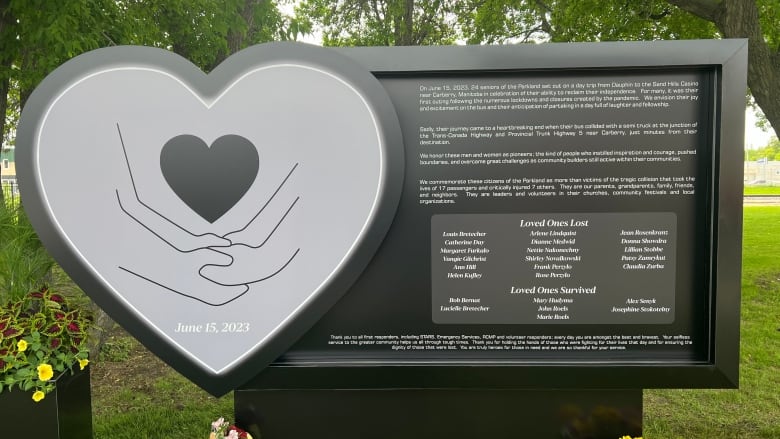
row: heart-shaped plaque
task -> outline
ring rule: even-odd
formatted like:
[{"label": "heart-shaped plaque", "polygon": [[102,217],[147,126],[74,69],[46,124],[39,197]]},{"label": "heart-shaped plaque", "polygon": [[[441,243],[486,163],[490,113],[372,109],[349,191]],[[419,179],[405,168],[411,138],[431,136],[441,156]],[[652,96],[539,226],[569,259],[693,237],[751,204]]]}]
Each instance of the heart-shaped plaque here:
[{"label": "heart-shaped plaque", "polygon": [[54,71],[33,93],[24,109],[17,137],[18,172],[25,207],[44,244],[75,281],[118,322],[156,354],[213,395],[221,395],[241,384],[279,356],[338,300],[360,274],[381,243],[393,219],[403,183],[403,148],[399,123],[389,96],[371,73],[344,56],[327,49],[292,43],[275,43],[249,48],[232,56],[207,75],[179,56],[159,49],[136,47],[104,48],[75,58]]}]

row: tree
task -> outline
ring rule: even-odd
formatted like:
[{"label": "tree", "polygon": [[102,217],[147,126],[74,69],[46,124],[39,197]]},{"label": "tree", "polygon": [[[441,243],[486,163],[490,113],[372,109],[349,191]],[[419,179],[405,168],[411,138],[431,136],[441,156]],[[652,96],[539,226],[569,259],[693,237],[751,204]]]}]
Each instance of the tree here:
[{"label": "tree", "polygon": [[9,135],[16,130],[6,122],[14,123],[20,111],[33,89],[43,77],[67,59],[81,52],[98,47],[106,42],[104,31],[111,12],[116,9],[116,2],[109,0],[72,0],[57,2],[42,0],[0,0],[0,116],[0,145],[10,144]]},{"label": "tree", "polygon": [[123,44],[137,44],[169,49],[187,58],[204,70],[209,71],[232,53],[248,45],[275,39],[290,39],[306,28],[293,20],[287,19],[280,14],[274,0],[123,0],[0,0],[0,146],[11,143],[19,113],[33,89],[48,73],[67,60],[81,53],[101,47]]},{"label": "tree", "polygon": [[[72,57],[96,48],[121,44],[139,44],[170,49],[187,58],[207,72],[233,52],[250,44],[277,38],[282,39],[294,37],[301,27],[281,16],[273,0],[0,0],[0,146],[11,142],[18,116],[31,92],[48,73]],[[94,352],[98,351],[108,332],[97,330],[90,345]],[[104,313],[97,310],[95,327],[105,329],[113,323]],[[5,206],[0,190],[0,207]]]},{"label": "tree", "polygon": [[[15,20],[9,11],[10,0],[0,0],[0,48],[8,48],[5,50],[0,50],[0,152],[6,145],[6,132],[8,128],[7,120],[9,111],[8,99],[10,86],[10,78],[11,68],[15,53],[11,48],[14,44],[12,37]],[[0,189],[0,211],[5,209],[4,193]],[[2,172],[2,168],[0,166],[0,176]]]},{"label": "tree", "polygon": [[755,161],[761,159],[767,159],[771,161],[780,161],[780,141],[777,137],[773,137],[764,147],[756,149],[751,149],[746,151],[746,161]]},{"label": "tree", "polygon": [[124,3],[126,8],[122,11],[125,23],[132,23],[132,31],[126,33],[123,43],[166,48],[188,59],[205,71],[209,71],[230,55],[249,45],[280,39],[288,39],[294,34],[290,34],[291,22],[281,15],[275,2],[270,0],[131,0]]},{"label": "tree", "polygon": [[755,102],[759,106],[776,133],[780,133],[780,60],[780,14],[778,10],[780,4],[775,0],[669,0],[670,3],[696,16],[713,23],[725,38],[749,38],[748,84]]},{"label": "tree", "polygon": [[226,37],[226,46],[227,50],[220,53],[217,58],[217,62],[221,62],[230,55],[250,45],[276,40],[283,40],[292,39],[289,31],[292,26],[280,13],[276,4],[268,0],[242,0],[233,9],[236,19],[233,26],[229,27]]},{"label": "tree", "polygon": [[780,4],[775,0],[653,0],[631,2],[622,0],[470,0],[459,13],[465,38],[472,43],[494,43],[543,40],[550,41],[605,41],[710,38],[749,38],[748,85],[755,101],[776,131],[780,125],[780,64]]},{"label": "tree", "polygon": [[304,0],[296,10],[297,16],[302,22],[321,29],[323,33],[323,44],[327,46],[391,46],[452,44],[456,39],[454,11],[458,2],[453,0]]}]

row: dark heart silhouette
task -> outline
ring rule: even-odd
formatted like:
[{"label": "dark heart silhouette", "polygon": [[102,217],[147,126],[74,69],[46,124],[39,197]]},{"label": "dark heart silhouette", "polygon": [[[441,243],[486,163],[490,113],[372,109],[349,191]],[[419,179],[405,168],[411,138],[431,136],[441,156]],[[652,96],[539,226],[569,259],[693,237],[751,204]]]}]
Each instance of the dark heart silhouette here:
[{"label": "dark heart silhouette", "polygon": [[248,139],[238,135],[225,135],[218,138],[209,146],[197,136],[184,134],[173,137],[163,146],[160,157],[160,167],[165,180],[178,197],[200,216],[212,223],[221,217],[239,201],[252,185],[257,176],[259,168],[259,159],[257,149]]}]

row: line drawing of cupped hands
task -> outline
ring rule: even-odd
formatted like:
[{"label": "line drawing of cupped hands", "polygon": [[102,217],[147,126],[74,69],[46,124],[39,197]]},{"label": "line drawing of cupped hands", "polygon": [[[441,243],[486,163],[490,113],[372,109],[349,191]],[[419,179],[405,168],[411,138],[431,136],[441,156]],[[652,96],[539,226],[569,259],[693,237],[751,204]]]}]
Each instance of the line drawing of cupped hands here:
[{"label": "line drawing of cupped hands", "polygon": [[244,226],[221,236],[213,233],[196,234],[167,217],[143,201],[137,191],[135,179],[119,124],[117,122],[117,131],[128,175],[116,190],[117,203],[123,213],[147,232],[140,237],[145,252],[153,251],[155,257],[140,255],[132,260],[131,266],[119,265],[120,270],[171,292],[211,306],[221,306],[234,301],[249,292],[253,284],[258,284],[283,272],[301,252],[296,244],[297,238],[291,219],[295,214],[300,198],[291,189],[289,183],[298,167],[298,162],[294,164],[266,201]]}]

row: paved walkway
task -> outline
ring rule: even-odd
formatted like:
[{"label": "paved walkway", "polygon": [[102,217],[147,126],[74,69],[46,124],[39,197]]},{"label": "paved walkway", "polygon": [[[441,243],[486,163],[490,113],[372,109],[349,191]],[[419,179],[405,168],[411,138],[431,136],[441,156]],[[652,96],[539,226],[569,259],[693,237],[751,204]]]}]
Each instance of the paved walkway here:
[{"label": "paved walkway", "polygon": [[744,205],[762,205],[773,206],[780,205],[780,196],[744,196]]}]

